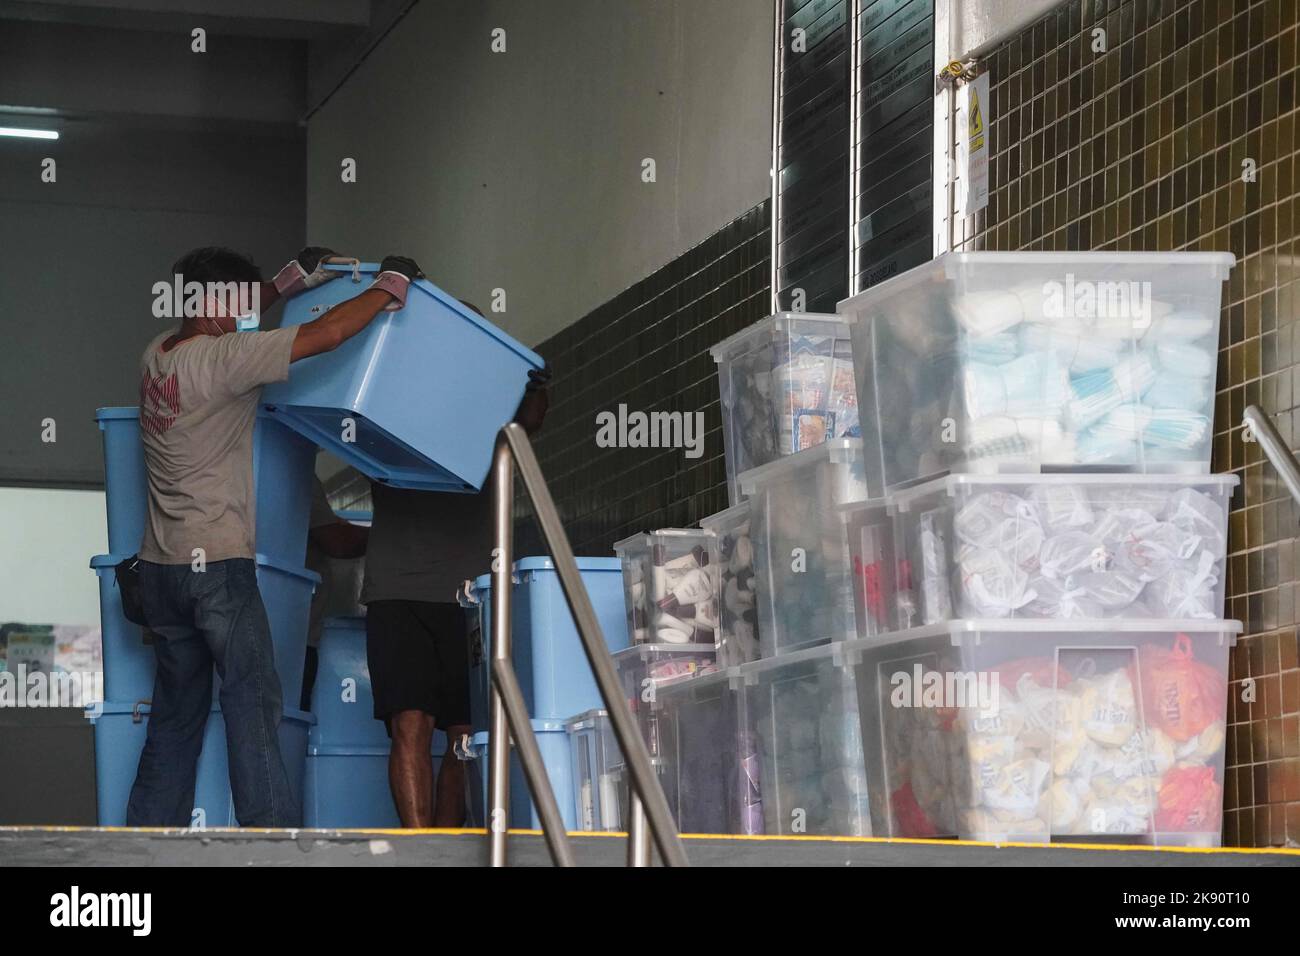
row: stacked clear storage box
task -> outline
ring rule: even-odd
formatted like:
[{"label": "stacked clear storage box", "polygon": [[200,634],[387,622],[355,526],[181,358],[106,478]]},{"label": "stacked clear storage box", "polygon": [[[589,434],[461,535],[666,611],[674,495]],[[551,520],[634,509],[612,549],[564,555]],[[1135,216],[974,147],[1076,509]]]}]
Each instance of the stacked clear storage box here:
[{"label": "stacked clear storage box", "polygon": [[1222,802],[1228,654],[1241,624],[1223,620],[1228,503],[1237,478],[1209,475],[1220,287],[1234,259],[1222,254],[951,254],[841,304],[852,326],[868,467],[885,485],[895,552],[894,575],[859,582],[859,604],[875,594],[892,609],[896,631],[881,631],[845,645],[857,662],[874,833],[879,836],[1033,841],[1095,839],[1163,845],[1218,845]]},{"label": "stacked clear storage box", "polygon": [[797,834],[871,836],[872,828],[855,655],[850,642],[841,642],[760,660],[742,668],[745,703],[756,737],[765,830],[769,834]]},{"label": "stacked clear storage box", "polygon": [[758,739],[749,716],[749,702],[744,684],[746,671],[737,667],[668,682],[659,687],[655,707],[658,712],[658,735],[665,792],[676,801],[670,804],[680,831],[693,833],[764,834],[761,769]]},{"label": "stacked clear storage box", "polygon": [[859,435],[858,404],[848,327],[841,316],[798,313],[776,313],[731,336],[710,349],[718,369],[730,503],[736,505],[744,498],[737,478],[743,472],[831,439]]},{"label": "stacked clear storage box", "polygon": [[869,472],[889,489],[950,472],[1096,467],[1112,470],[1204,473],[1209,470],[1221,287],[1235,260],[1230,253],[1063,252],[949,253],[845,301],[838,308],[850,325]]},{"label": "stacked clear storage box", "polygon": [[1038,842],[1107,838],[1158,845],[1217,846],[1220,839],[1226,728],[1228,656],[1241,624],[1224,620],[1174,621],[1117,619],[1103,622],[1049,620],[951,621],[902,633],[894,641],[852,641],[862,702],[873,829],[878,837],[956,837],[968,840]]},{"label": "stacked clear storage box", "polygon": [[1107,618],[1214,619],[1223,615],[1229,501],[1238,479],[1230,475],[1138,475],[1081,473],[1071,474],[986,476],[954,475],[898,492],[890,498],[900,555],[896,605],[901,628],[914,627],[956,618]]},{"label": "stacked clear storage box", "polygon": [[759,636],[756,585],[754,567],[754,540],[751,533],[750,504],[746,501],[700,521],[700,527],[709,534],[707,541],[710,568],[716,576],[715,583],[719,625],[716,635],[717,660],[720,666],[734,666],[758,659],[761,653]]},{"label": "stacked clear storage box", "polygon": [[763,658],[856,636],[852,575],[842,505],[867,500],[861,441],[857,439],[835,439],[744,473],[740,478],[741,490],[750,498],[750,522],[754,551],[760,645]]}]

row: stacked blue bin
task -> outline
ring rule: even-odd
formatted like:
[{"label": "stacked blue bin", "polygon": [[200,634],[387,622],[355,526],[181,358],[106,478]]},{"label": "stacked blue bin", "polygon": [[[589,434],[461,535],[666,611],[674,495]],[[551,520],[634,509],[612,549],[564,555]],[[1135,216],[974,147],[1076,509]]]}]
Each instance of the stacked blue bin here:
[{"label": "stacked blue bin", "polygon": [[[148,701],[153,692],[155,661],[152,649],[143,643],[141,629],[125,620],[114,574],[115,564],[139,550],[147,514],[147,482],[137,408],[102,408],[95,414],[104,439],[107,520],[110,553],[93,557],[89,563],[99,578],[106,704],[92,720],[95,728],[100,823],[108,826],[125,821],[126,798],[144,740]],[[311,597],[320,578],[303,567],[316,446],[262,412],[255,425],[253,465],[257,502],[257,578],[271,627],[276,665],[286,702],[300,700]],[[210,718],[199,770],[196,806],[211,827],[229,816],[229,793],[223,723]],[[287,708],[281,730],[281,744],[292,784],[302,780],[310,716]]]},{"label": "stacked blue bin", "polygon": [[[545,764],[567,828],[575,829],[571,752],[564,724],[572,715],[604,706],[552,561],[547,556],[518,559],[513,568],[514,593],[512,603],[512,660]],[[475,806],[476,820],[481,822],[487,787],[486,760],[490,714],[491,618],[491,576],[483,574],[463,590],[461,603],[478,611],[479,641],[472,647],[470,683],[473,755],[478,758],[469,765],[483,804]],[[575,560],[610,652],[620,650],[628,646],[620,561],[615,558],[580,557]],[[510,825],[517,828],[540,827],[540,820],[532,804],[518,759],[512,759]]]},{"label": "stacked blue bin", "polygon": [[[307,746],[304,798],[304,825],[311,828],[395,828],[401,826],[392,801],[388,778],[390,743],[384,724],[374,718],[374,702],[367,660],[364,617],[335,617],[324,620],[312,706],[316,720],[311,729]],[[441,758],[446,749],[446,736],[440,731],[435,734],[432,749],[435,773],[441,770]]]}]

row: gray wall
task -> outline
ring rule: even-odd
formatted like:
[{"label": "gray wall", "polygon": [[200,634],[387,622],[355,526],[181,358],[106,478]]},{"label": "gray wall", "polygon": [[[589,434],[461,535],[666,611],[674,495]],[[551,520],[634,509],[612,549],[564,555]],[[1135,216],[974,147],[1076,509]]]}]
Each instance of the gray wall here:
[{"label": "gray wall", "polygon": [[[187,54],[187,37],[0,21],[0,105],[56,109],[56,116],[0,114],[0,125],[57,128],[62,137],[56,142],[0,138],[0,358],[6,414],[0,417],[0,482],[91,485],[102,483],[102,452],[93,416],[96,406],[137,403],[139,356],[146,342],[164,326],[151,312],[153,282],[168,279],[174,259],[196,245],[221,244],[249,252],[265,270],[275,270],[301,246],[305,218],[305,133],[291,121],[302,107],[304,51],[299,43],[211,38],[209,59]],[[41,182],[41,161],[46,156],[57,160],[57,182]],[[41,421],[50,416],[57,422],[57,442],[41,442]]]},{"label": "gray wall", "polygon": [[[542,341],[760,202],[769,192],[773,4],[768,0],[579,0],[451,2],[424,0],[405,17],[345,84],[308,122],[308,236],[371,260],[391,251],[414,255],[436,283],[488,310],[492,288],[506,289],[509,311],[492,319],[528,345]],[[346,156],[358,160],[358,183],[340,182],[340,161]],[[507,53],[490,52],[491,30],[507,30]],[[658,182],[641,182],[641,160],[655,158]]]}]

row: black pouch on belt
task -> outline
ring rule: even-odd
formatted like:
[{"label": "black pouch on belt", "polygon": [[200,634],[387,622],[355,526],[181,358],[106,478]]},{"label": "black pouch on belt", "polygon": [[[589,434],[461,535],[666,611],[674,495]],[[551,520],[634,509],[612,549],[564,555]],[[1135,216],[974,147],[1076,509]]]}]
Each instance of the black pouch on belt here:
[{"label": "black pouch on belt", "polygon": [[149,626],[143,610],[140,562],[139,555],[134,555],[118,563],[115,568],[115,578],[121,597],[121,603],[126,620],[143,627]]}]

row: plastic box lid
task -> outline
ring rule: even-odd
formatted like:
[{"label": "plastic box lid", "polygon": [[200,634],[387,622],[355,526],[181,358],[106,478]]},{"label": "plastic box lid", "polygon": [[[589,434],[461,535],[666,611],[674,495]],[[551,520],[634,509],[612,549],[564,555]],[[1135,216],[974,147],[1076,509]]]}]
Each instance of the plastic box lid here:
[{"label": "plastic box lid", "polygon": [[[1093,472],[1076,472],[985,474],[951,474],[891,492],[886,499],[896,511],[908,511],[912,502],[944,490],[952,494],[960,487],[989,487],[1049,485],[1053,484],[1097,486],[1114,485],[1118,486],[1187,487],[1215,491],[1221,496],[1230,496],[1233,490],[1240,482],[1238,476],[1231,474],[1182,474]],[[857,504],[843,507],[846,511]]]},{"label": "plastic box lid", "polygon": [[701,529],[674,529],[668,528],[638,533],[614,543],[613,547],[616,552],[620,552],[636,547],[649,548],[654,538],[661,537],[700,540],[709,533]]},{"label": "plastic box lid", "polygon": [[894,298],[913,286],[938,281],[941,273],[943,278],[951,281],[961,278],[964,270],[980,268],[1049,265],[1088,267],[1111,265],[1129,267],[1191,266],[1200,265],[1213,269],[1215,278],[1221,281],[1227,278],[1236,261],[1235,254],[1228,252],[1177,252],[1041,251],[1009,252],[982,251],[945,253],[928,262],[837,303],[840,320],[848,324],[858,322],[858,311],[876,302]]},{"label": "plastic box lid", "polygon": [[768,337],[774,332],[793,332],[797,334],[826,334],[846,337],[848,332],[845,317],[837,314],[779,312],[765,318],[728,337],[710,348],[710,352],[715,362],[720,364],[754,348],[756,340]]},{"label": "plastic box lid", "polygon": [[[958,618],[906,630],[886,633],[872,638],[855,639],[844,643],[848,650],[874,649],[947,634],[955,648],[973,640],[977,645],[981,633],[1061,634],[1064,638],[1074,634],[1119,633],[1179,633],[1220,634],[1220,644],[1235,645],[1237,637],[1244,630],[1241,621],[1227,619],[1167,619],[1118,617],[1106,619],[999,618],[995,619]],[[775,660],[786,660],[785,655]]]},{"label": "plastic box lid", "polygon": [[687,643],[642,643],[633,645],[611,654],[616,663],[625,659],[632,659],[637,658],[646,659],[652,654],[681,653],[710,654],[714,653],[716,649],[715,644]]},{"label": "plastic box lid", "polygon": [[785,456],[742,473],[737,479],[743,492],[752,495],[758,487],[788,477],[788,473],[796,472],[818,462],[823,458],[834,464],[855,464],[863,459],[863,443],[861,438],[836,438],[793,454]]}]

